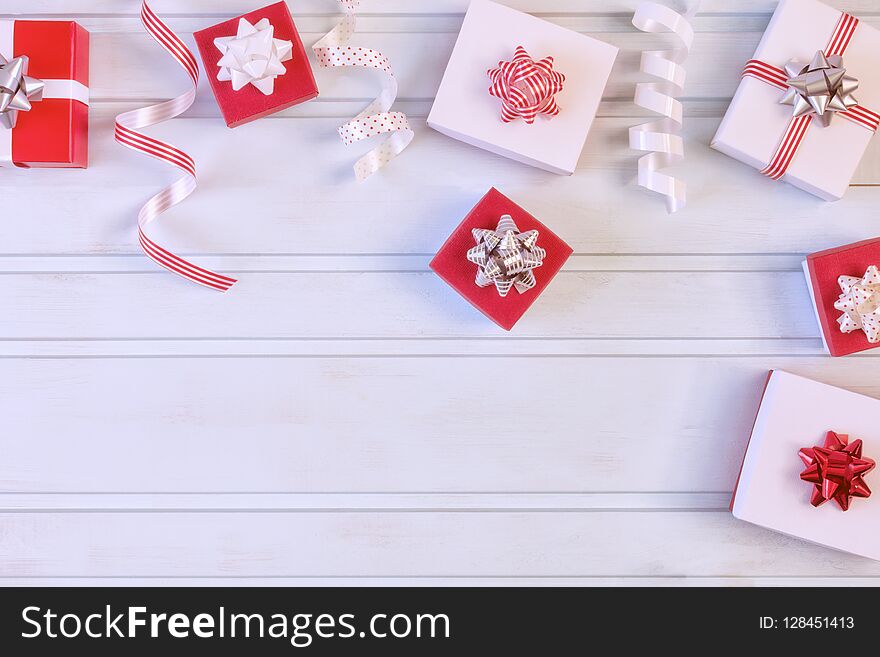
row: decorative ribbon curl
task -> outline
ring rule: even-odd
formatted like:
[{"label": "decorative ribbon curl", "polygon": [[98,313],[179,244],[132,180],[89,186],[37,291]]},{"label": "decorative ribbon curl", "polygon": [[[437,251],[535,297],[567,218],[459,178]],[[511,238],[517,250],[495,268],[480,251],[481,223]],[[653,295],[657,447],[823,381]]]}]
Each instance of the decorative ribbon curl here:
[{"label": "decorative ribbon curl", "polygon": [[641,31],[652,33],[671,32],[681,41],[682,47],[672,50],[642,51],[640,71],[662,81],[658,82],[643,82],[636,85],[634,104],[664,117],[660,119],[632,127],[629,133],[631,149],[649,152],[640,158],[638,164],[638,185],[665,196],[668,212],[673,213],[686,206],[686,184],[681,180],[659,171],[684,158],[684,145],[680,132],[683,122],[682,103],[675,98],[684,90],[686,71],[683,65],[689,54],[694,38],[694,32],[690,21],[697,12],[699,1],[689,2],[687,12],[681,14],[666,6],[651,1],[640,4],[632,19],[633,25]]},{"label": "decorative ribbon curl", "polygon": [[811,505],[817,507],[833,499],[843,511],[847,511],[853,497],[868,498],[872,492],[862,478],[876,466],[872,459],[862,457],[862,440],[858,439],[850,442],[848,435],[828,430],[824,445],[801,449],[798,454],[806,468],[800,475],[802,480],[812,484]]},{"label": "decorative ribbon curl", "polygon": [[380,134],[389,134],[386,140],[357,161],[354,166],[356,179],[361,182],[376,172],[405,149],[412,141],[414,134],[404,113],[390,111],[398,92],[398,84],[389,61],[381,52],[368,48],[349,46],[350,40],[356,29],[356,10],[361,0],[339,0],[344,16],[334,28],[312,46],[320,67],[360,67],[377,69],[385,73],[387,77],[380,95],[366,108],[349,122],[339,127],[338,131],[344,143],[348,146]]},{"label": "decorative ribbon curl", "polygon": [[115,139],[120,144],[173,165],[187,174],[151,198],[141,209],[138,215],[138,236],[141,247],[147,256],[162,267],[191,281],[219,291],[227,291],[237,280],[197,266],[163,248],[148,238],[145,232],[146,227],[165,211],[187,198],[197,187],[195,163],[189,155],[171,145],[145,135],[137,130],[175,118],[187,110],[194,103],[199,75],[199,68],[191,51],[153,12],[144,0],[141,12],[141,19],[147,31],[184,69],[191,81],[191,89],[182,95],[159,104],[121,114],[116,119]]},{"label": "decorative ribbon curl", "polygon": [[851,276],[839,276],[838,281],[842,293],[833,306],[844,314],[837,319],[842,333],[849,333],[859,330],[863,330],[869,343],[874,344],[880,342],[880,271],[876,265],[870,265],[862,279]]},{"label": "decorative ribbon curl", "polygon": [[538,231],[534,230],[521,233],[510,215],[502,215],[496,229],[492,230],[475,228],[472,232],[477,245],[468,251],[467,259],[479,267],[475,281],[479,287],[487,287],[494,284],[500,296],[505,298],[513,286],[521,294],[534,287],[537,283],[533,270],[541,266],[546,255],[545,249],[537,247]]},{"label": "decorative ribbon curl", "polygon": [[29,62],[28,56],[17,57],[7,61],[0,53],[0,129],[13,129],[16,124],[18,113],[30,111],[33,102],[42,100],[45,85],[43,81],[27,75]]},{"label": "decorative ribbon curl", "polygon": [[547,57],[538,61],[533,60],[522,46],[517,47],[512,61],[500,61],[497,67],[489,70],[488,74],[492,83],[488,93],[502,101],[502,120],[506,123],[522,118],[526,124],[531,125],[539,114],[551,117],[559,114],[560,110],[554,97],[563,90],[565,76],[553,69],[554,57]]}]

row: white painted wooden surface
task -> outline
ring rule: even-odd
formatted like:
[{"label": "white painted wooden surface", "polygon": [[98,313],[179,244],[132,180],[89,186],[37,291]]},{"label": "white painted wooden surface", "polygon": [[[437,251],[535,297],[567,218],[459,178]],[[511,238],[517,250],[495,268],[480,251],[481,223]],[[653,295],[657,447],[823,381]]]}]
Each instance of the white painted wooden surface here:
[{"label": "white painted wooden surface", "polygon": [[[232,132],[224,128],[207,88],[189,115],[154,130],[195,155],[203,186],[193,198],[162,220],[158,237],[219,271],[239,273],[241,284],[225,297],[191,286],[155,269],[134,247],[134,215],[142,200],[171,179],[171,172],[112,143],[113,115],[184,89],[182,76],[139,28],[137,0],[5,0],[2,12],[77,18],[93,33],[92,167],[86,171],[2,171],[0,192],[17,203],[32,201],[29,219],[0,224],[0,583],[215,584],[678,584],[856,584],[877,582],[880,565],[738,523],[725,511],[766,370],[777,367],[880,397],[876,354],[833,360],[823,355],[799,267],[805,252],[878,234],[880,147],[876,141],[846,198],[833,206],[764,179],[706,146],[775,3],[771,0],[704,0],[686,94],[690,207],[675,217],[632,184],[636,156],[626,149],[626,127],[643,119],[630,103],[640,49],[665,43],[629,27],[634,0],[508,0],[509,4],[617,44],[623,50],[576,176],[564,179],[510,162],[425,130],[424,121],[468,0],[364,0],[359,41],[386,50],[401,78],[401,103],[419,132],[411,149],[379,175],[358,187],[348,173],[356,152],[338,144],[333,126],[362,107],[377,83],[368,73],[318,71],[321,99]],[[430,256],[489,185],[496,185],[559,232],[577,251],[568,266],[512,334],[504,335],[426,270]],[[183,34],[255,7],[246,0],[154,0],[153,7]],[[290,4],[308,46],[333,24],[333,0],[296,0]],[[494,419],[525,400],[519,433],[493,429]],[[848,0],[844,6],[880,26],[877,0]],[[516,383],[507,397],[486,395],[486,382]]]}]

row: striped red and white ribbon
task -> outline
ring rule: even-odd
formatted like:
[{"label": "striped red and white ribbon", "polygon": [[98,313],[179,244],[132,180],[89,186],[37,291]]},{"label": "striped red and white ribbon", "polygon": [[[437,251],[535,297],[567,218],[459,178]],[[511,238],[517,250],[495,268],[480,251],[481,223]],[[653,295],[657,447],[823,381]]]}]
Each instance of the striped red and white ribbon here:
[{"label": "striped red and white ribbon", "polygon": [[390,111],[397,97],[398,84],[389,61],[383,53],[370,48],[351,46],[350,41],[356,29],[356,10],[361,0],[339,0],[344,16],[334,28],[312,46],[319,65],[326,68],[335,67],[359,67],[379,70],[386,75],[381,93],[371,104],[350,121],[337,129],[346,146],[380,135],[388,135],[384,141],[358,160],[354,166],[355,176],[359,182],[365,180],[402,152],[412,141],[414,134],[404,113]]},{"label": "striped red and white ribbon", "polygon": [[554,57],[547,57],[538,61],[533,60],[522,46],[517,46],[512,61],[500,61],[497,67],[487,71],[491,81],[489,94],[502,100],[502,120],[507,123],[522,117],[526,124],[533,124],[539,114],[554,116],[560,113],[555,97],[563,88],[565,76],[553,69]]},{"label": "striped red and white ribbon", "polygon": [[182,171],[185,175],[147,201],[138,214],[138,240],[145,254],[160,266],[190,281],[220,291],[225,291],[236,283],[235,279],[204,269],[172,253],[151,240],[146,233],[147,226],[164,212],[187,198],[197,187],[195,163],[191,156],[171,145],[143,134],[139,130],[174,118],[186,111],[194,103],[199,75],[199,69],[195,57],[187,47],[155,14],[144,0],[141,11],[141,19],[148,33],[168,52],[174,57],[190,78],[191,89],[174,99],[144,108],[120,114],[116,119],[115,134],[116,141],[131,149],[169,163]]},{"label": "striped red and white ribbon", "polygon": [[[777,181],[783,177],[794,159],[808,132],[812,119],[809,114],[792,119],[776,151],[768,164],[761,173]],[[784,70],[760,60],[750,60],[744,68],[743,77],[752,77],[783,90],[787,89],[788,76]],[[843,13],[840,18],[827,47],[824,52],[826,56],[844,54],[858,26],[859,20],[851,15]],[[880,126],[880,114],[861,106],[857,106],[836,114],[875,133]]]}]

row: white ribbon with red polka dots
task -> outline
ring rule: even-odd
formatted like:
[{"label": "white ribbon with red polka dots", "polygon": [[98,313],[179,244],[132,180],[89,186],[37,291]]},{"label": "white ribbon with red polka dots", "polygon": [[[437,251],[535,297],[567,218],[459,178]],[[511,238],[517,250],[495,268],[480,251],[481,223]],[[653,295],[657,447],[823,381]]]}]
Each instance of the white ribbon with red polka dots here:
[{"label": "white ribbon with red polka dots", "polygon": [[348,45],[356,29],[355,11],[361,0],[339,0],[345,17],[312,47],[321,67],[360,67],[378,69],[387,75],[379,96],[365,109],[350,121],[339,127],[338,131],[344,143],[350,145],[375,136],[385,134],[389,135],[382,143],[358,160],[354,166],[356,179],[360,182],[371,176],[404,150],[412,141],[414,134],[404,113],[390,111],[398,92],[398,85],[388,59],[378,50]]}]

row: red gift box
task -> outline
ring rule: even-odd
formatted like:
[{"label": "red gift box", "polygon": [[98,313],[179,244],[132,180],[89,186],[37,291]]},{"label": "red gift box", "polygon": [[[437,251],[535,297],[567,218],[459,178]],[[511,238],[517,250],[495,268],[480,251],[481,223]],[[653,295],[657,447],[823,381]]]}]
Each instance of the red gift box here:
[{"label": "red gift box", "polygon": [[862,278],[870,265],[880,266],[880,237],[815,253],[808,256],[805,262],[805,270],[826,346],[831,356],[844,356],[874,348],[880,345],[869,343],[864,332],[859,330],[843,334],[837,320],[843,313],[833,307],[841,294],[841,289],[837,279],[842,275],[852,276]]},{"label": "red gift box", "polygon": [[[318,89],[305,50],[286,3],[280,2],[193,33],[214,94],[227,125],[232,128],[283,110],[317,97]],[[282,63],[287,72],[275,78],[274,92],[267,96],[250,83],[236,92],[230,81],[218,80],[219,64],[223,54],[214,43],[215,39],[236,35],[241,18],[254,25],[263,19],[268,19],[274,29],[274,38],[292,42],[292,58]]]},{"label": "red gift box", "polygon": [[[455,230],[430,263],[431,269],[473,305],[505,330],[511,330],[560,270],[573,252],[571,247],[539,221],[493,187],[479,202]],[[534,270],[537,283],[534,287],[522,293],[512,289],[506,297],[501,297],[494,286],[480,287],[474,282],[479,267],[467,259],[467,252],[477,244],[472,233],[474,228],[495,230],[502,215],[510,215],[521,233],[536,229],[539,234],[537,246],[546,250],[542,265]]]},{"label": "red gift box", "polygon": [[86,168],[88,164],[88,103],[89,65],[89,33],[77,23],[70,21],[16,21],[0,21],[0,51],[8,59],[25,56],[29,59],[27,75],[45,82],[43,99],[33,102],[31,110],[18,112],[15,127],[11,130],[0,128],[0,161],[10,161],[18,167],[63,168]]}]

